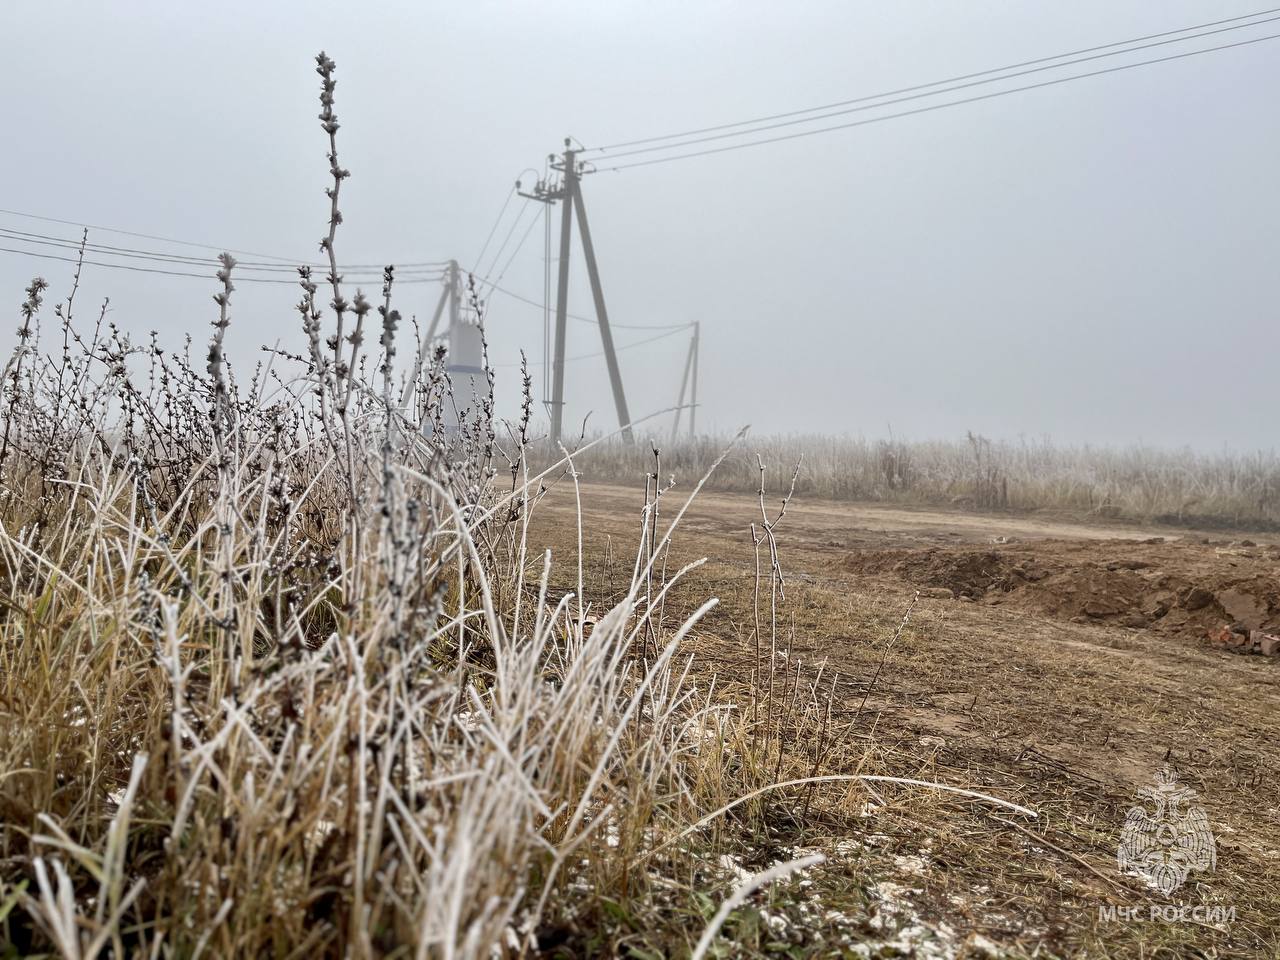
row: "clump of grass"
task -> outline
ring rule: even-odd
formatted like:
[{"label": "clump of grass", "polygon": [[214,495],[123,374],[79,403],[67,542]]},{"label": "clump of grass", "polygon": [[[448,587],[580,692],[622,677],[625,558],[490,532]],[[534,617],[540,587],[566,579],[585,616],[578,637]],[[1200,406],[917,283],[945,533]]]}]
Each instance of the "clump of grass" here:
[{"label": "clump of grass", "polygon": [[[397,322],[391,266],[385,271],[375,377],[362,375],[361,351],[370,304],[361,291],[346,301],[334,251],[339,223],[334,61],[317,57],[330,162],[328,321],[308,269],[300,270],[306,356],[270,351],[244,385],[229,362],[235,260],[224,254],[216,280],[216,316],[203,373],[189,355],[135,343],[109,323],[83,335],[72,322],[71,297],[60,313],[65,346],[59,362],[38,350],[42,280],[33,281],[22,307],[24,337],[5,371],[0,636],[0,939],[20,950],[55,950],[65,956],[382,955],[410,948],[419,955],[481,956],[532,949],[548,928],[580,921],[604,889],[643,894],[648,872],[629,861],[699,806],[703,741],[720,716],[687,684],[675,650],[693,618],[652,631],[638,597],[647,575],[588,632],[570,610],[582,600],[547,596],[549,558],[529,558],[523,544],[540,477],[530,477],[525,459],[530,402],[509,446],[498,443],[485,401],[473,420],[444,429],[448,385],[438,362],[403,390],[422,401],[405,413],[391,400]],[[494,483],[496,459],[505,459],[513,483],[504,493]],[[647,629],[658,645],[642,657],[635,636]],[[673,848],[662,864],[689,856]]]}]

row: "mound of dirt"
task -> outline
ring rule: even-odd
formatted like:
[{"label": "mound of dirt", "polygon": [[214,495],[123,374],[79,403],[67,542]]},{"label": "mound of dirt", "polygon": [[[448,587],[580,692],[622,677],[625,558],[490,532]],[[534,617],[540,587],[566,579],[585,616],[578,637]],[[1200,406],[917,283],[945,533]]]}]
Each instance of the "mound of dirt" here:
[{"label": "mound of dirt", "polygon": [[1226,625],[1242,631],[1261,630],[1273,633],[1280,629],[1280,583],[1274,550],[1220,549],[1211,544],[1118,542],[1042,541],[989,548],[937,547],[912,551],[864,551],[850,556],[849,565],[859,572],[891,575],[934,591],[944,587],[955,597],[984,603],[1013,605],[1047,616],[1068,620],[1110,622],[1121,626],[1203,637]]}]

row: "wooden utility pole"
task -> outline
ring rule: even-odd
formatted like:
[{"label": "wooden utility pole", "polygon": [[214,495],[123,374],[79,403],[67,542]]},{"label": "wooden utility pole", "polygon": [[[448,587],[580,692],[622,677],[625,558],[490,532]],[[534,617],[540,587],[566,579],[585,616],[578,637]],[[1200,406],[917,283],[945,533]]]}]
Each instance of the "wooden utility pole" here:
[{"label": "wooden utility pole", "polygon": [[566,139],[564,152],[559,162],[552,161],[552,168],[562,172],[562,181],[557,187],[539,181],[531,193],[519,194],[545,203],[562,202],[562,209],[553,361],[552,395],[549,401],[552,443],[558,443],[563,436],[566,327],[568,315],[568,288],[571,239],[575,208],[591,287],[596,315],[619,423],[625,440],[632,441],[629,413],[613,340],[580,184],[581,167],[576,154]]}]

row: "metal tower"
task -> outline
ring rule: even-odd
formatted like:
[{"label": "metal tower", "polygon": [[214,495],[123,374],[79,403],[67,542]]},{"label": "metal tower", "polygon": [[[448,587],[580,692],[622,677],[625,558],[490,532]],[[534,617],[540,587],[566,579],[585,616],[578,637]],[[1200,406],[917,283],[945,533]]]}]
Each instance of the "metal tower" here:
[{"label": "metal tower", "polygon": [[456,260],[450,260],[443,279],[441,292],[429,326],[422,340],[412,375],[407,382],[401,400],[401,410],[407,408],[416,382],[431,353],[440,322],[448,306],[449,322],[445,334],[450,335],[459,327],[463,303],[463,292],[460,268]]}]

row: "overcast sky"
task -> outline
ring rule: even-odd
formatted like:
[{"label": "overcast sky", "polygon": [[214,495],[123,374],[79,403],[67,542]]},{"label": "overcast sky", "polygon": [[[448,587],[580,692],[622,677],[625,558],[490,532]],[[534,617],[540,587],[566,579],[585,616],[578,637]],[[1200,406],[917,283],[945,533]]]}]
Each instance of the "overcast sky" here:
[{"label": "overcast sky", "polygon": [[[700,427],[956,438],[969,429],[994,437],[1243,449],[1274,447],[1277,394],[1280,113],[1280,39],[785,143],[587,177],[583,186],[612,319],[623,324],[702,323]],[[337,61],[340,156],[353,177],[344,185],[340,259],[354,263],[456,259],[472,265],[515,178],[573,135],[588,147],[779,113],[1250,12],[1249,4],[1137,0],[1054,2],[538,2],[93,2],[6,0],[0,5],[0,114],[7,132],[0,167],[0,208],[280,256],[312,259],[327,224],[326,165],[312,58],[322,48]],[[110,295],[113,319],[130,331],[207,338],[213,282],[86,267],[80,305]],[[242,366],[275,339],[297,348],[301,335],[291,286],[240,284],[228,340]],[[634,416],[674,403],[688,340],[682,333],[619,354]],[[496,295],[487,321],[494,362],[542,361],[542,310]],[[615,422],[602,359],[569,365],[567,421]],[[0,252],[0,283],[12,311],[0,344],[9,348],[24,285],[38,272],[65,294],[71,266]],[[542,302],[544,234],[537,225],[501,285]],[[1276,23],[1127,58],[1141,59],[1280,31]],[[439,287],[403,286],[397,302],[404,313],[429,314]],[[65,237],[78,229],[0,214],[0,227]],[[600,349],[595,327],[570,323],[569,356]],[[591,312],[583,265],[575,247],[571,310]],[[148,250],[174,247],[92,230],[90,240]],[[516,375],[504,367],[498,381],[508,410],[515,405]],[[618,329],[620,346],[653,336],[642,330]]]}]

